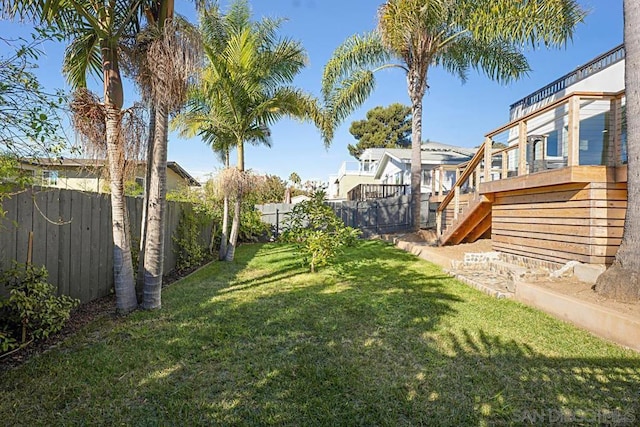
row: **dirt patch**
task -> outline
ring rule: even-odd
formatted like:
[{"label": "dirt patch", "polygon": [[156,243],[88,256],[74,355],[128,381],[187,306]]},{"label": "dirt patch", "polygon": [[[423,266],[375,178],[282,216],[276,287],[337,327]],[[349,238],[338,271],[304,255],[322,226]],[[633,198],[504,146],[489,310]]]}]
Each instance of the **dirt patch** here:
[{"label": "dirt patch", "polygon": [[635,317],[640,319],[640,302],[634,303],[625,303],[621,302],[601,296],[593,290],[593,285],[580,281],[574,278],[546,278],[533,282],[537,285],[557,292],[569,296],[597,305],[609,308],[618,312]]}]

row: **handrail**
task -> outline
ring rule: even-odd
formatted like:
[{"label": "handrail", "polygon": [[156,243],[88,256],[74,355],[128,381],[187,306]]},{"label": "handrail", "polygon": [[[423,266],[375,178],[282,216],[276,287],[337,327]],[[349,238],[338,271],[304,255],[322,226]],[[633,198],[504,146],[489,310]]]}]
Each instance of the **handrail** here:
[{"label": "handrail", "polygon": [[[476,153],[469,162],[467,167],[464,170],[460,176],[456,181],[452,188],[460,187],[460,183],[464,183],[470,176],[482,160],[484,156],[484,152],[486,141],[481,144],[481,145]],[[437,209],[437,212],[442,212],[451,201],[455,195],[455,191],[450,191],[441,202]]]}]

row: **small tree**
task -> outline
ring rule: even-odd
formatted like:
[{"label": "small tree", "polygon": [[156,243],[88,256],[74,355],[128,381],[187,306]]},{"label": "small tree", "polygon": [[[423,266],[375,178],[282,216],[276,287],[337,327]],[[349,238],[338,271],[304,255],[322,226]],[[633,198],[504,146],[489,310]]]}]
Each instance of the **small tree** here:
[{"label": "small tree", "polygon": [[359,158],[363,151],[368,148],[408,148],[411,144],[411,107],[397,103],[393,103],[387,107],[378,106],[367,112],[366,119],[352,122],[349,131],[354,137],[358,141],[356,145],[349,144],[347,148],[352,156]]},{"label": "small tree", "polygon": [[340,251],[345,246],[353,245],[359,236],[361,231],[346,226],[335,214],[331,207],[324,203],[325,192],[318,191],[312,195],[311,199],[297,204],[285,219],[282,241],[295,244],[302,257],[302,263],[310,268],[310,272],[314,273],[318,267],[328,264]]}]

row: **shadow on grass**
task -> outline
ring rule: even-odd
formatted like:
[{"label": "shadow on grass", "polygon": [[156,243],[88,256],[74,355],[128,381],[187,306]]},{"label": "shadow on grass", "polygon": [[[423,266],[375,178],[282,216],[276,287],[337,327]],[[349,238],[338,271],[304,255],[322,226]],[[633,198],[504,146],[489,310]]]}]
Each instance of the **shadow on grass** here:
[{"label": "shadow on grass", "polygon": [[[253,245],[240,247],[235,263],[216,263],[168,289],[165,308],[161,312],[142,313],[79,338],[60,351],[53,352],[2,378],[0,416],[19,424],[70,424],[86,422],[151,425],[162,424],[394,425],[545,424],[582,416],[587,425],[599,422],[593,417],[611,417],[622,424],[633,424],[637,418],[640,383],[640,358],[586,336],[567,337],[568,348],[541,350],[537,342],[490,333],[499,319],[488,317],[480,324],[459,325],[458,320],[476,309],[457,282],[413,256],[377,242],[367,242],[342,254],[339,265],[315,275],[306,274],[289,246]],[[517,305],[478,297],[483,305],[495,305],[526,323],[540,322],[540,315]],[[568,328],[547,319],[540,323],[546,335],[563,334]]]}]

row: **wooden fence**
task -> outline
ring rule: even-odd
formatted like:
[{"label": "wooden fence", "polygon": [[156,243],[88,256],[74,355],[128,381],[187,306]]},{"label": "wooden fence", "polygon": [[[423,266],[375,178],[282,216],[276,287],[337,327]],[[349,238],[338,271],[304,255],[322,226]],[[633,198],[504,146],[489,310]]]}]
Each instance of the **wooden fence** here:
[{"label": "wooden fence", "polygon": [[[10,268],[14,260],[20,263],[26,263],[29,247],[29,234],[33,231],[32,264],[39,266],[45,266],[49,274],[49,282],[58,288],[58,295],[68,295],[85,302],[110,294],[113,286],[113,249],[110,195],[69,190],[46,188],[33,188],[2,201],[2,209],[7,213],[0,220],[0,271]],[[183,212],[192,208],[188,203],[167,202],[164,269],[165,273],[175,269],[176,263],[175,245],[172,238],[176,231]],[[128,197],[127,201],[133,245],[139,247],[143,199]],[[212,225],[203,225],[200,235],[202,245],[208,245]],[[7,293],[2,287],[0,283],[0,293]]]}]

